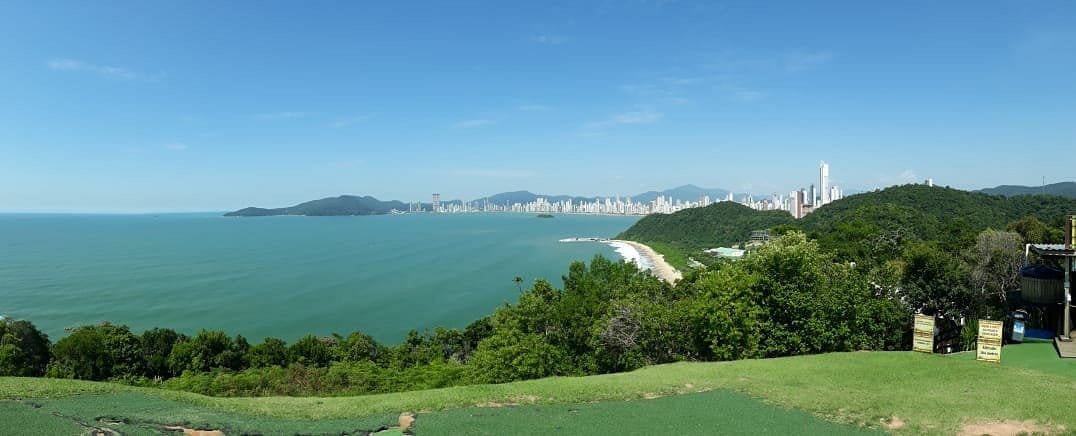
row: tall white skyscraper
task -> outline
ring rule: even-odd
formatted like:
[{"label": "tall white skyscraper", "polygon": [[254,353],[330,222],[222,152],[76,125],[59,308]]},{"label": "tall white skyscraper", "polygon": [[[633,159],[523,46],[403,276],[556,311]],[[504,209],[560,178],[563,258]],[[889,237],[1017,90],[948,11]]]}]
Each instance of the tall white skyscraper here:
[{"label": "tall white skyscraper", "polygon": [[820,204],[823,205],[830,203],[832,201],[829,183],[829,166],[823,161],[820,165],[820,193],[822,198]]}]

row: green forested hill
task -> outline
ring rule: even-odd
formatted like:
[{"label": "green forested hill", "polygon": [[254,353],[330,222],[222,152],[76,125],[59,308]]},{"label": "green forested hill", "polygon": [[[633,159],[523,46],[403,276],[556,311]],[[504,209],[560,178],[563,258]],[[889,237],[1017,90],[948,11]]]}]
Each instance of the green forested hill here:
[{"label": "green forested hill", "polygon": [[1060,228],[1062,217],[1068,213],[1076,213],[1076,199],[1036,195],[1008,197],[921,185],[904,185],[851,196],[822,207],[801,220],[795,220],[785,211],[756,211],[738,204],[725,202],[702,208],[687,209],[670,215],[653,215],[645,217],[617,237],[674,248],[684,254],[706,248],[737,243],[746,240],[752,230],[767,229],[780,225],[791,225],[804,231],[827,247],[855,257],[856,246],[872,244],[873,249],[889,243],[895,248],[910,240],[934,241],[947,248],[958,248],[974,240],[975,235],[986,228],[1003,229],[1010,223],[1028,216],[1034,217],[1051,227]]},{"label": "green forested hill", "polygon": [[250,207],[225,214],[225,216],[264,216],[287,215],[322,216],[342,216],[387,214],[393,209],[401,210],[406,209],[407,205],[399,201],[382,201],[370,196],[362,196],[343,195],[337,197],[333,197],[310,201],[289,207],[272,209]]},{"label": "green forested hill", "polygon": [[983,189],[978,192],[994,195],[1010,196],[1037,195],[1045,194],[1070,198],[1076,198],[1076,182],[1069,181],[1051,184],[1043,186],[1002,185],[992,188]]},{"label": "green forested hill", "polygon": [[929,187],[925,185],[904,185],[848,197],[820,208],[802,220],[798,225],[809,232],[826,233],[853,219],[862,219],[873,224],[886,227],[894,226],[914,228],[916,234],[931,239],[947,222],[962,221],[971,227],[980,230],[988,227],[1003,228],[1010,222],[1028,216],[1033,216],[1046,223],[1060,221],[1064,214],[1076,211],[1076,200],[1052,196],[1021,196],[1009,198],[942,187]]},{"label": "green forested hill", "polygon": [[734,202],[721,202],[706,207],[686,209],[672,214],[652,214],[643,218],[616,238],[668,245],[682,251],[693,251],[721,246],[728,246],[746,241],[752,230],[768,229],[783,224],[793,224],[794,220],[787,211],[757,211]]}]

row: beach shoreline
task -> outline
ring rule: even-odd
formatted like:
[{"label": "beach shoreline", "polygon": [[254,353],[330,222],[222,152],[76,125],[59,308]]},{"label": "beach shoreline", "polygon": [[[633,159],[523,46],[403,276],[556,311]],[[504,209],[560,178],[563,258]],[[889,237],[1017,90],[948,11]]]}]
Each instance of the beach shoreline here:
[{"label": "beach shoreline", "polygon": [[655,276],[671,284],[675,284],[675,282],[682,278],[682,273],[664,260],[664,256],[658,253],[650,247],[644,244],[638,242],[625,240],[609,240],[609,244],[623,244],[629,246],[637,252],[638,256],[637,260],[631,259],[625,255],[626,260],[633,261],[641,268],[646,269],[650,269]]}]

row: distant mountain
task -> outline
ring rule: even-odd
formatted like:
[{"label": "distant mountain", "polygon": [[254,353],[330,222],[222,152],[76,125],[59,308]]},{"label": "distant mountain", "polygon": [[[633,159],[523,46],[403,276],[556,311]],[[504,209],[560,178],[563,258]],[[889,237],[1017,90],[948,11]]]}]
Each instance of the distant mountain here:
[{"label": "distant mountain", "polygon": [[389,213],[392,209],[407,210],[407,204],[399,201],[382,201],[370,196],[341,195],[343,196],[333,197],[310,201],[289,207],[272,209],[249,207],[225,214],[224,216],[237,217],[272,216],[281,215],[327,216],[381,215]]},{"label": "distant mountain", "polygon": [[469,204],[479,206],[486,202],[490,204],[499,205],[534,202],[537,198],[541,197],[552,203],[564,201],[571,199],[573,203],[586,202],[590,202],[595,200],[599,197],[585,197],[565,195],[547,195],[537,194],[527,191],[515,191],[511,192],[505,192],[474,200]]},{"label": "distant mountain", "polygon": [[1002,185],[992,188],[983,189],[978,191],[986,194],[1006,196],[1039,195],[1043,194],[1071,198],[1076,198],[1076,182],[1062,182],[1041,186]]},{"label": "distant mountain", "polygon": [[[680,200],[685,202],[692,201],[698,201],[702,196],[709,195],[712,201],[717,201],[725,198],[730,191],[723,189],[708,189],[689,184],[662,191],[650,191],[635,195],[630,197],[633,202],[640,203],[650,203],[660,195],[671,201]],[[564,195],[552,195],[536,194],[529,191],[515,191],[496,194],[480,199],[473,200],[470,204],[477,206],[487,201],[491,204],[499,205],[534,202],[539,197],[553,203],[570,200],[574,203],[599,201],[608,198],[615,198],[615,195],[592,197]],[[740,194],[736,199],[741,199],[744,195]],[[620,198],[628,198],[622,194]]]},{"label": "distant mountain", "polygon": [[692,201],[699,201],[700,197],[708,195],[712,201],[724,199],[730,191],[723,189],[713,189],[703,188],[690,184],[662,191],[649,191],[631,197],[633,201],[647,203],[653,201],[659,196],[663,196],[667,199],[676,200],[680,200],[685,202]]},{"label": "distant mountain", "polygon": [[[282,208],[271,208],[249,207],[225,214],[225,216],[236,217],[274,216],[279,215],[330,216],[370,215],[387,214],[393,209],[404,211],[409,210],[409,204],[399,201],[382,201],[370,196],[343,195],[302,203],[294,206]],[[486,203],[500,206],[533,202],[542,197],[550,203],[555,203],[570,200],[574,203],[593,202],[616,196],[589,197],[566,195],[550,195],[536,194],[529,191],[514,191],[496,194],[466,203],[472,207],[480,207]],[[703,196],[709,195],[712,201],[723,200],[730,191],[723,189],[709,189],[691,185],[686,185],[662,191],[651,191],[630,197],[635,202],[650,202],[662,195],[671,201],[697,201]],[[440,202],[443,207],[460,206],[464,204],[462,200],[449,200]],[[414,203],[424,210],[431,210],[433,204],[426,202]],[[742,199],[744,194],[736,196],[737,200]]]}]

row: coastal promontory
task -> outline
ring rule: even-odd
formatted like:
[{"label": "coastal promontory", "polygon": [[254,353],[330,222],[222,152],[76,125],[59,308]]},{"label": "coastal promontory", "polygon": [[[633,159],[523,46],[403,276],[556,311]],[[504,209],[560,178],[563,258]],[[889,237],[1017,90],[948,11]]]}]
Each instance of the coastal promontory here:
[{"label": "coastal promontory", "polygon": [[331,197],[305,202],[294,206],[281,208],[270,208],[249,207],[227,213],[223,216],[234,217],[247,217],[290,215],[307,216],[341,216],[374,215],[388,214],[393,210],[405,210],[408,205],[399,201],[382,201],[370,196],[341,195],[337,197]]}]

